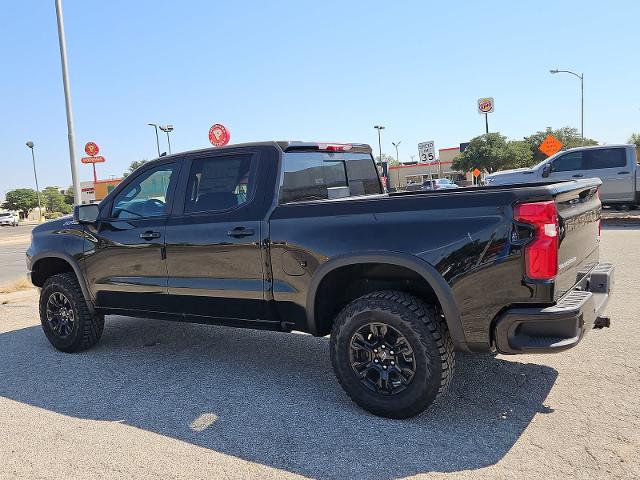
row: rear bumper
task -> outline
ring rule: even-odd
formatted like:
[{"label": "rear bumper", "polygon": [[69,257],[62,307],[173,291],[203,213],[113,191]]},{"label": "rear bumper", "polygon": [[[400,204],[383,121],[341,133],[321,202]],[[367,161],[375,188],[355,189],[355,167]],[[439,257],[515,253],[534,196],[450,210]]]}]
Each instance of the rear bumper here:
[{"label": "rear bumper", "polygon": [[599,328],[609,325],[609,318],[602,316],[613,288],[614,266],[608,263],[600,263],[594,268],[569,292],[565,295],[553,306],[536,308],[510,308],[502,314],[495,324],[494,335],[496,349],[501,353],[508,354],[535,353],[548,353],[562,351],[577,345],[586,333],[594,327]]}]

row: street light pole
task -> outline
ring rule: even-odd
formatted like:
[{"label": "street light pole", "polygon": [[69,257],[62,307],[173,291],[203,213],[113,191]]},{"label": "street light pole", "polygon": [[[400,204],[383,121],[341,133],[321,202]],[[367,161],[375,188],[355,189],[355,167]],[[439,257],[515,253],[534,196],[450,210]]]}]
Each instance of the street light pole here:
[{"label": "street light pole", "polygon": [[39,213],[39,220],[42,221],[42,215],[41,200],[38,182],[37,175],[35,159],[34,148],[34,141],[26,141],[26,145],[31,151],[33,166],[35,181],[37,194]]},{"label": "street light pole", "polygon": [[392,142],[393,146],[395,147],[396,153],[396,160],[398,164],[397,167],[397,188],[399,188],[400,180],[400,162],[399,157],[398,148],[401,143],[401,141],[397,141],[399,142]]},{"label": "street light pole", "polygon": [[153,123],[148,123],[149,126],[153,126],[155,129],[156,140],[157,146],[158,157],[160,157],[159,139],[158,134],[158,125]]},{"label": "street light pole", "polygon": [[378,133],[379,147],[379,162],[382,163],[382,158],[381,139],[381,130],[384,130],[385,128],[384,126],[380,125],[375,125],[374,128],[377,129]]},{"label": "street light pole", "polygon": [[59,41],[62,69],[63,82],[67,120],[70,158],[72,181],[74,196],[74,203],[78,206],[81,202],[81,191],[75,152],[75,136],[70,88],[66,47],[63,16],[61,0],[55,0]]},{"label": "street light pole", "polygon": [[159,126],[159,127],[162,131],[166,133],[167,137],[168,146],[168,150],[169,154],[171,154],[171,150],[170,139],[169,133],[173,131],[174,129],[173,125],[167,124],[169,125],[163,126]]},{"label": "street light pole", "polygon": [[573,75],[579,79],[581,84],[581,133],[582,145],[584,145],[584,74],[579,74],[572,71],[554,69],[549,71],[552,74],[563,73],[567,73]]}]

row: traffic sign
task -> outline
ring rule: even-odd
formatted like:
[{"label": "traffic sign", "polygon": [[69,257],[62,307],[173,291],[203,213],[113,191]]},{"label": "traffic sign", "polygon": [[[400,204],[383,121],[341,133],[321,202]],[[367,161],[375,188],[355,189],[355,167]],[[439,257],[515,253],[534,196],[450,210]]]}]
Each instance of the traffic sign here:
[{"label": "traffic sign", "polygon": [[486,97],[478,99],[478,113],[483,114],[493,113],[494,111],[494,101],[493,97]]},{"label": "traffic sign", "polygon": [[472,172],[473,176],[477,178],[481,173],[481,171],[477,168],[475,168]]},{"label": "traffic sign", "polygon": [[90,164],[101,163],[105,162],[105,157],[101,156],[92,156],[88,157],[84,157],[80,159],[83,164]]},{"label": "traffic sign", "polygon": [[562,149],[563,145],[560,141],[551,134],[548,134],[547,136],[540,145],[539,148],[540,151],[548,156],[551,156],[558,152]]},{"label": "traffic sign", "polygon": [[94,142],[87,142],[84,149],[87,155],[91,156],[95,156],[99,153],[99,149],[98,145]]},{"label": "traffic sign", "polygon": [[229,143],[230,138],[230,134],[228,130],[224,125],[220,124],[215,124],[210,128],[208,137],[210,141],[213,146],[223,146]]},{"label": "traffic sign", "polygon": [[422,163],[432,164],[436,162],[435,150],[434,141],[428,141],[417,144],[418,146],[420,161]]}]

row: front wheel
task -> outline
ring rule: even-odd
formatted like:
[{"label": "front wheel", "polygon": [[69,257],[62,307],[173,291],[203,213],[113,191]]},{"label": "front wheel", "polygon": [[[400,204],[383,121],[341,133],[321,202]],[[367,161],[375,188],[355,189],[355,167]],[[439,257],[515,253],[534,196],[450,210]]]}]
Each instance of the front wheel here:
[{"label": "front wheel", "polygon": [[104,326],[104,317],[90,312],[77,279],[73,273],[61,273],[53,276],[46,280],[41,290],[39,307],[42,328],[47,338],[56,349],[66,352],[76,352],[90,348],[98,342],[102,334]]},{"label": "front wheel", "polygon": [[361,407],[377,415],[390,418],[407,418],[420,414],[440,395],[445,392],[452,379],[455,362],[455,355],[452,342],[444,319],[432,305],[427,304],[415,296],[400,291],[380,291],[360,297],[345,307],[335,320],[331,337],[331,360],[337,378],[348,395]]}]

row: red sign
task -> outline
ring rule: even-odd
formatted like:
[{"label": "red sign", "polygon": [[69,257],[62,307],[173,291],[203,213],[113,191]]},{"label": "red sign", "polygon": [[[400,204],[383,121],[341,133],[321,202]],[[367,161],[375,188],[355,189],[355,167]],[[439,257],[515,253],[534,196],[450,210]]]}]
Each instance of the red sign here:
[{"label": "red sign", "polygon": [[472,173],[474,177],[478,177],[481,173],[481,171],[477,168],[475,168],[472,172]]},{"label": "red sign", "polygon": [[210,141],[213,146],[223,146],[229,143],[230,139],[230,134],[226,127],[221,124],[215,124],[210,128],[208,137]]},{"label": "red sign", "polygon": [[[94,156],[96,156],[99,152],[99,148],[97,144],[93,142],[87,142],[84,149],[87,155]],[[91,162],[86,162],[89,163]]]},{"label": "red sign", "polygon": [[101,163],[105,162],[105,157],[101,156],[92,156],[90,157],[83,157],[80,161],[84,164],[90,164]]}]

